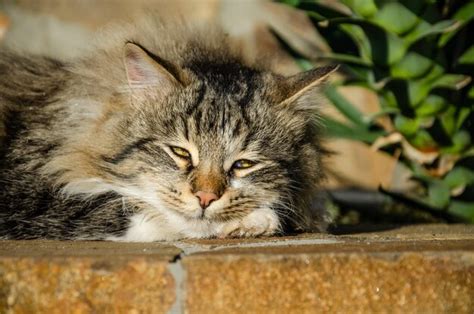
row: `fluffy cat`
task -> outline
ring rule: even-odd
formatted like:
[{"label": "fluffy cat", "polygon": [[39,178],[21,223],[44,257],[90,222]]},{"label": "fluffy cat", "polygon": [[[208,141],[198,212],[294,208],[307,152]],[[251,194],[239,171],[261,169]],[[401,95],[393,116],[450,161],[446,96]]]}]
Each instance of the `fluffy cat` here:
[{"label": "fluffy cat", "polygon": [[324,209],[315,202],[323,176],[322,162],[325,152],[320,143],[320,131],[317,122],[317,87],[335,67],[319,68],[287,78],[267,71],[261,63],[244,60],[236,44],[220,32],[165,25],[151,20],[138,27],[127,26],[102,36],[97,46],[85,57],[67,63],[38,56],[23,56],[5,50],[0,53],[0,239],[51,239],[141,241],[172,240],[183,238],[231,237],[270,235],[287,230],[325,230]]}]

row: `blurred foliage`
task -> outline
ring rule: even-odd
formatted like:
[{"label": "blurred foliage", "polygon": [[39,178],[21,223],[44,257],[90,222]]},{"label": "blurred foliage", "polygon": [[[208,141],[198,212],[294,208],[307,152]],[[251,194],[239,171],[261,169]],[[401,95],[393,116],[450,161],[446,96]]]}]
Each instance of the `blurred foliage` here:
[{"label": "blurred foliage", "polygon": [[[347,119],[347,124],[325,117],[326,124],[330,135],[364,142],[395,156],[412,171],[412,179],[419,182],[421,189],[403,198],[430,210],[442,212],[466,222],[474,222],[474,86],[472,80],[474,65],[474,1],[448,1],[422,0],[416,1],[362,0],[321,1],[284,0],[287,4],[306,11],[316,28],[328,44],[331,52],[320,56],[317,60],[306,60],[301,56],[295,55],[300,64],[306,66],[325,60],[341,64],[341,70],[347,74],[340,85],[357,85],[375,92],[378,96],[381,106],[380,113],[369,116],[363,114],[339,93],[335,85],[329,86],[326,91],[327,98]],[[397,198],[397,193],[391,193],[391,197]]]}]

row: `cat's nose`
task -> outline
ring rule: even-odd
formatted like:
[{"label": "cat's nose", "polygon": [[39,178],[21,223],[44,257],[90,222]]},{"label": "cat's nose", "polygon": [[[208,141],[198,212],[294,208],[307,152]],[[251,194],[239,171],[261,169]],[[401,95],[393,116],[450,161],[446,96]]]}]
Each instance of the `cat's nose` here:
[{"label": "cat's nose", "polygon": [[214,194],[216,193],[209,192],[199,191],[194,194],[199,200],[200,205],[202,209],[204,209],[208,207],[212,202],[219,199],[218,195]]}]

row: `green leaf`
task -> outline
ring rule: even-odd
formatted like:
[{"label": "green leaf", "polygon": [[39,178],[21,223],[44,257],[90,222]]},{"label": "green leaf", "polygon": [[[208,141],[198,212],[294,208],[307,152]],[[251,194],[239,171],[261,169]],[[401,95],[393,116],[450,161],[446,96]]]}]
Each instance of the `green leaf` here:
[{"label": "green leaf", "polygon": [[370,113],[367,117],[367,120],[371,122],[369,123],[372,123],[378,119],[378,118],[392,114],[399,114],[399,110],[397,108],[385,107],[387,108],[383,108],[379,111],[375,113],[371,114]]},{"label": "green leaf", "polygon": [[463,107],[458,109],[458,113],[457,115],[458,117],[456,123],[456,128],[459,129],[461,128],[464,122],[469,116],[474,108],[474,105],[470,107],[472,108],[467,107]]},{"label": "green leaf", "polygon": [[440,112],[448,106],[448,105],[445,100],[445,99],[437,95],[428,95],[424,101],[415,109],[415,113],[417,117],[430,117],[435,115]]},{"label": "green leaf", "polygon": [[414,136],[408,139],[411,144],[415,147],[421,151],[425,152],[430,151],[434,151],[438,149],[438,145],[437,144],[433,139],[427,130],[423,129],[420,129]]},{"label": "green leaf", "polygon": [[412,179],[414,179],[420,182],[424,183],[428,185],[434,180],[438,180],[437,179],[429,175],[425,168],[424,168],[418,163],[413,162],[409,164],[409,167],[413,173],[412,175]]},{"label": "green leaf", "polygon": [[408,94],[410,103],[412,107],[417,107],[422,101],[426,99],[431,90],[436,86],[434,82],[439,79],[442,75],[444,70],[440,65],[434,63],[434,65],[427,74],[423,77],[419,79],[414,80],[410,80],[407,85],[408,85]]},{"label": "green leaf", "polygon": [[345,69],[347,69],[351,77],[359,83],[364,83],[371,87],[371,89],[372,89],[375,83],[375,81],[374,74],[372,69],[365,66],[360,66],[353,64],[346,64],[344,68]]},{"label": "green leaf", "polygon": [[343,63],[346,63],[360,65],[368,67],[370,67],[372,64],[356,56],[345,54],[330,53],[330,54],[323,55],[318,58],[321,59],[326,59]]},{"label": "green leaf", "polygon": [[474,86],[473,86],[469,89],[468,93],[468,97],[472,99],[474,99]]},{"label": "green leaf", "polygon": [[468,3],[456,11],[456,12],[453,17],[455,20],[464,21],[462,22],[468,21],[474,18],[474,2],[470,1],[468,1]]},{"label": "green leaf", "polygon": [[323,117],[322,121],[325,126],[327,131],[327,135],[331,137],[341,138],[364,142],[368,143],[372,143],[378,138],[385,135],[386,133],[382,131],[369,131],[363,128],[359,128],[355,126],[350,126],[346,124],[328,117]]},{"label": "green leaf", "polygon": [[362,128],[367,129],[369,125],[364,119],[364,115],[351,103],[346,99],[339,93],[334,85],[328,85],[325,91],[326,96],[337,109],[341,113],[350,121],[356,125]]},{"label": "green leaf", "polygon": [[453,136],[457,129],[456,126],[456,107],[452,105],[445,111],[439,117],[441,124],[448,135]]},{"label": "green leaf", "polygon": [[474,64],[474,45],[473,45],[459,58],[458,63],[461,64]]},{"label": "green leaf", "polygon": [[300,0],[278,0],[283,3],[291,6],[295,6],[295,7],[299,5],[300,4]]},{"label": "green leaf", "polygon": [[469,133],[467,131],[461,130],[456,133],[451,139],[453,143],[450,147],[445,147],[441,149],[442,153],[457,154],[462,152],[468,148],[471,144],[471,137]]},{"label": "green leaf", "polygon": [[406,137],[410,137],[417,133],[419,129],[421,124],[421,120],[419,119],[412,119],[405,117],[401,115],[397,115],[394,120],[394,125],[397,130],[403,135]]},{"label": "green leaf", "polygon": [[462,7],[454,14],[453,19],[460,22],[461,23],[460,27],[455,30],[454,31],[443,34],[439,40],[439,44],[438,42],[439,47],[444,47],[447,42],[465,25],[472,19],[474,18],[474,2],[470,1],[467,4]]},{"label": "green leaf", "polygon": [[306,11],[308,16],[315,20],[319,22],[322,22],[327,21],[327,18],[324,16],[314,11]]},{"label": "green leaf", "polygon": [[411,107],[416,108],[420,105],[422,101],[426,98],[431,90],[432,86],[430,80],[426,78],[419,80],[411,81],[407,82],[408,88],[409,103]]},{"label": "green leaf", "polygon": [[429,23],[423,22],[419,23],[416,28],[405,37],[405,41],[407,45],[411,45],[416,42],[426,37],[443,33],[451,32],[455,30],[460,26],[459,22],[451,20],[445,20],[437,23],[433,25],[427,24]]},{"label": "green leaf", "polygon": [[294,58],[295,61],[299,67],[300,68],[304,71],[306,71],[314,68],[314,66],[311,62],[306,59],[300,58]]},{"label": "green leaf", "polygon": [[325,5],[322,2],[316,1],[300,0],[300,3],[298,7],[301,10],[307,12],[308,15],[316,21],[320,22],[321,21],[338,17],[346,17],[349,15],[345,12],[342,12],[338,9],[331,6]]},{"label": "green leaf", "polygon": [[[405,45],[403,40],[394,34],[386,31],[379,26],[366,20],[351,18],[336,18],[334,19],[328,20],[329,24],[336,25],[341,24],[345,26],[343,29],[354,39],[360,50],[361,55],[364,60],[372,60],[374,64],[385,65],[390,65],[400,60],[405,55],[407,46]],[[358,28],[347,28],[348,25],[358,26]],[[363,29],[363,34],[359,33]]]},{"label": "green leaf", "polygon": [[453,200],[449,206],[448,208],[448,212],[449,212],[463,218],[469,222],[474,223],[474,202],[469,202]]},{"label": "green leaf", "polygon": [[430,72],[421,78],[408,80],[398,79],[393,79],[387,83],[386,88],[393,92],[393,95],[396,99],[396,105],[407,112],[419,106],[427,97],[434,86],[434,82],[443,74],[443,68],[435,63]]},{"label": "green leaf", "polygon": [[388,89],[381,89],[379,93],[379,100],[383,107],[386,108],[393,108],[398,110],[402,109],[398,106],[396,97],[393,91]]},{"label": "green leaf", "polygon": [[433,84],[433,88],[446,88],[456,90],[462,89],[465,86],[471,81],[471,77],[467,76],[468,75],[456,74],[446,74],[437,79]]},{"label": "green leaf", "polygon": [[377,12],[377,7],[374,2],[373,0],[342,0],[342,2],[350,8],[353,12],[364,17],[369,17],[373,15]]},{"label": "green leaf", "polygon": [[402,3],[396,2],[388,2],[381,8],[377,12],[375,16],[370,20],[377,24],[385,29],[398,35],[404,34],[414,27],[418,20],[417,16],[412,12],[405,7]]},{"label": "green leaf", "polygon": [[340,25],[340,29],[348,35],[353,40],[359,51],[360,58],[366,62],[372,63],[372,59],[371,50],[370,46],[369,41],[363,30],[359,26],[347,24],[348,25]]},{"label": "green leaf", "polygon": [[463,186],[474,184],[474,171],[468,168],[464,167],[455,167],[444,177],[443,182],[448,186],[450,190]]},{"label": "green leaf", "polygon": [[434,180],[428,184],[428,200],[431,205],[437,208],[438,208],[442,209],[447,207],[449,203],[450,199],[450,190],[448,186],[443,181],[439,180]]},{"label": "green leaf", "polygon": [[390,69],[391,73],[394,78],[409,79],[419,77],[427,73],[433,65],[433,61],[421,55],[414,52],[408,52],[400,61],[392,65]]}]

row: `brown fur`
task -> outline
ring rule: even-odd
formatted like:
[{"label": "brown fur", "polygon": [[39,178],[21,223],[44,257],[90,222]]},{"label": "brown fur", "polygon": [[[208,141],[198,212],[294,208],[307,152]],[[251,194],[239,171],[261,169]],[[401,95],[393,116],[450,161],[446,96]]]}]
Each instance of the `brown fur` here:
[{"label": "brown fur", "polygon": [[[185,237],[250,236],[277,233],[285,228],[303,230],[324,230],[324,209],[315,201],[319,196],[319,186],[324,177],[322,161],[325,152],[320,143],[320,132],[317,122],[317,86],[334,68],[317,69],[288,79],[266,71],[264,64],[250,63],[241,56],[237,46],[221,32],[164,25],[151,20],[139,26],[116,29],[101,37],[88,56],[68,64],[37,57],[25,58],[8,52],[0,54],[0,69],[7,74],[0,79],[0,117],[4,127],[1,180],[6,188],[0,193],[0,238],[33,238],[153,240]],[[214,192],[221,198],[205,210],[201,209],[195,195],[197,191]],[[250,159],[256,164],[248,169],[234,169],[233,164],[240,159]],[[175,145],[189,152],[189,160],[176,156],[171,149]]]}]

